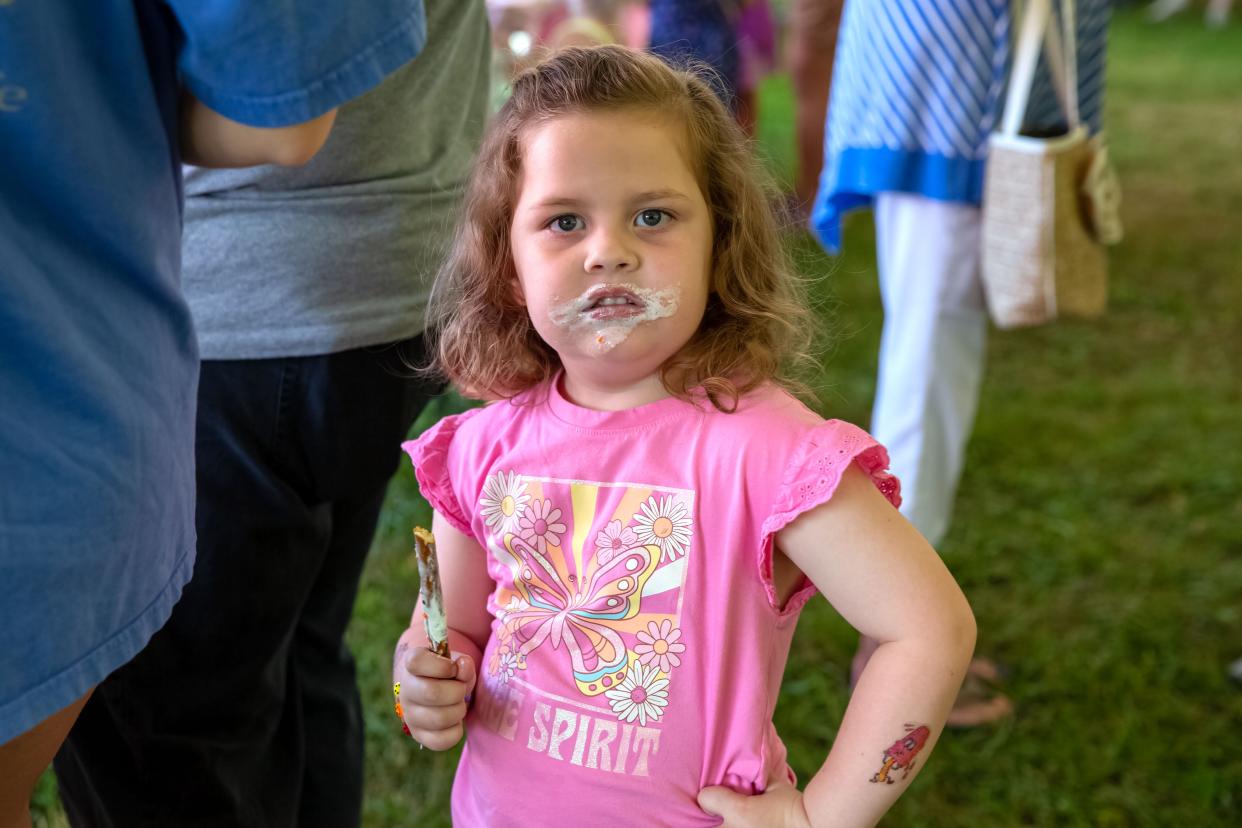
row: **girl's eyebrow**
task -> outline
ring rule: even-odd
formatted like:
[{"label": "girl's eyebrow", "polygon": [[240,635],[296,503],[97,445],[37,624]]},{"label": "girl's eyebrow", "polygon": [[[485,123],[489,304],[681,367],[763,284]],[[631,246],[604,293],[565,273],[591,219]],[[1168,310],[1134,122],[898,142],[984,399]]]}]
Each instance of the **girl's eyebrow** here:
[{"label": "girl's eyebrow", "polygon": [[566,197],[557,197],[553,196],[530,205],[528,209],[540,210],[552,207],[559,208],[580,208],[585,202],[577,199]]},{"label": "girl's eyebrow", "polygon": [[680,200],[687,201],[691,200],[688,196],[679,191],[672,189],[661,189],[640,193],[634,196],[634,201]]},{"label": "girl's eyebrow", "polygon": [[[690,201],[689,197],[680,191],[672,189],[659,189],[635,194],[630,200],[636,203],[641,202],[675,200]],[[582,207],[587,203],[583,200],[567,197],[552,196],[530,205],[529,209],[540,210],[550,208],[557,208],[576,209]]]}]

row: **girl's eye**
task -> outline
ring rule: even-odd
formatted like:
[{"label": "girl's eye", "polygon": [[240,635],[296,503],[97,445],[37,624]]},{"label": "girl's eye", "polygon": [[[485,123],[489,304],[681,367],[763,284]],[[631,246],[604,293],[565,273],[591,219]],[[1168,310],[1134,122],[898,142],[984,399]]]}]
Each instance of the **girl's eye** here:
[{"label": "girl's eye", "polygon": [[642,210],[636,218],[636,223],[643,227],[652,228],[660,226],[670,215],[663,210],[657,209]]},{"label": "girl's eye", "polygon": [[570,214],[565,214],[557,217],[553,219],[550,225],[554,230],[562,232],[571,232],[580,228],[581,224],[581,219],[577,216]]}]

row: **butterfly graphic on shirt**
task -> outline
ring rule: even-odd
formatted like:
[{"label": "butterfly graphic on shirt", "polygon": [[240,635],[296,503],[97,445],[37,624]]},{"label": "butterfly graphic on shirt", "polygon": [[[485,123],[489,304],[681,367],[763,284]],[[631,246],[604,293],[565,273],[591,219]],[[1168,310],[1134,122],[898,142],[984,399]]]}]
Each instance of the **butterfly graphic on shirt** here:
[{"label": "butterfly graphic on shirt", "polygon": [[579,577],[568,575],[568,583],[548,556],[517,535],[505,534],[504,545],[517,561],[513,585],[525,603],[505,612],[505,623],[512,629],[517,655],[522,658],[548,641],[554,650],[564,646],[568,653],[574,681],[584,696],[598,696],[622,681],[629,666],[629,652],[614,624],[638,615],[643,588],[660,561],[660,547],[653,545],[637,546],[616,554],[602,563],[596,556]]}]

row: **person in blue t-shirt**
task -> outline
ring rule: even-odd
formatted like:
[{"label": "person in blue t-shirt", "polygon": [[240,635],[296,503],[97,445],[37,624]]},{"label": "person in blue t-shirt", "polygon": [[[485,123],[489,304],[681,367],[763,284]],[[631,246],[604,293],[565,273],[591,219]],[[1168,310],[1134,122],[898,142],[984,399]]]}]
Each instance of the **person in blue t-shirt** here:
[{"label": "person in blue t-shirt", "polygon": [[327,138],[337,105],[367,90],[418,53],[426,34],[421,0],[375,0],[366,4],[259,3],[241,0],[104,0],[88,4],[10,0],[0,4],[0,338],[0,745],[0,825],[28,825],[28,795],[98,682],[136,654],[167,619],[194,567],[194,426],[198,355],[191,318],[180,291],[181,161],[216,166],[304,163]]}]

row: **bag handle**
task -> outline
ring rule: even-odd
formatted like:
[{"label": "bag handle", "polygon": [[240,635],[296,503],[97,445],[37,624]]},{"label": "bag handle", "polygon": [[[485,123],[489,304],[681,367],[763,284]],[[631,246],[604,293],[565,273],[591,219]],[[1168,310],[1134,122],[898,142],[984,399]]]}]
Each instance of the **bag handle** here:
[{"label": "bag handle", "polygon": [[1028,0],[1014,3],[1014,17],[1021,16],[1022,20],[1002,118],[1001,135],[1016,136],[1027,108],[1037,66],[1041,39],[1049,60],[1049,64],[1058,98],[1066,114],[1068,126],[1073,129],[1080,125],[1077,74],[1076,12],[1075,0],[1061,0],[1061,18],[1063,34],[1049,24],[1052,13],[1051,0]]}]

